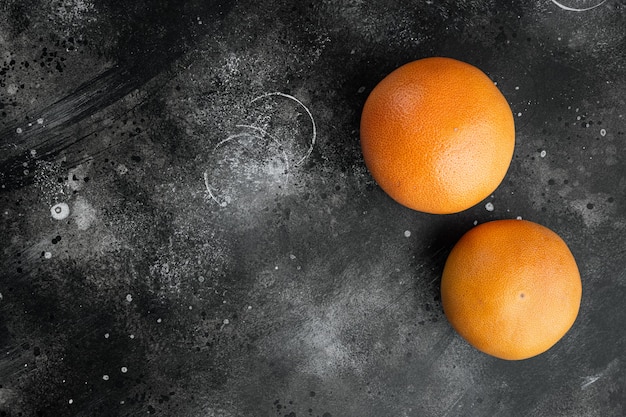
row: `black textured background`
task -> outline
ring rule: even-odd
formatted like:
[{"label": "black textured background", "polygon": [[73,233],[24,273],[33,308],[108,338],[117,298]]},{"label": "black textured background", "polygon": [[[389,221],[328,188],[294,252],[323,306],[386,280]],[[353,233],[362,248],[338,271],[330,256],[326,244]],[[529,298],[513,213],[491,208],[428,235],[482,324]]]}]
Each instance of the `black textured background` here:
[{"label": "black textured background", "polygon": [[[622,0],[608,0],[586,12],[569,11],[550,0],[360,1],[0,0],[0,231],[2,239],[0,289],[0,416],[277,416],[281,417],[526,416],[546,417],[623,416],[626,412],[626,157],[626,6]],[[495,193],[479,205],[457,215],[435,216],[415,212],[395,204],[376,186],[363,164],[358,141],[359,113],[370,89],[394,68],[411,60],[436,55],[453,57],[478,66],[495,81],[510,103],[516,119],[517,143],[509,174]],[[565,338],[545,354],[522,362],[505,362],[477,352],[452,331],[441,311],[438,283],[445,257],[456,240],[476,223],[519,216],[549,226],[565,239],[578,261],[585,289],[579,318]],[[65,202],[71,211],[63,221],[52,218],[51,207]],[[561,6],[591,8],[602,0],[562,0]]]}]

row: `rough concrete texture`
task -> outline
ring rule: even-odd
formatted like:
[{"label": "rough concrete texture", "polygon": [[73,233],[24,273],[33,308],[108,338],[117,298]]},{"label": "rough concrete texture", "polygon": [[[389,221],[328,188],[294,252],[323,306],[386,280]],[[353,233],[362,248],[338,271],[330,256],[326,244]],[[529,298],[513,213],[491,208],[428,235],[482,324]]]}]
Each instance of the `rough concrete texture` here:
[{"label": "rough concrete texture", "polygon": [[[626,55],[626,7],[621,0],[531,0],[393,1],[59,0],[0,0],[0,231],[2,235],[0,295],[0,416],[268,416],[293,417],[478,416],[622,416],[626,414],[626,157]],[[516,119],[517,142],[512,165],[502,185],[487,200],[460,214],[433,217],[398,206],[379,189],[364,166],[358,142],[359,117],[365,98],[377,82],[396,67],[411,60],[434,55],[454,57],[478,66],[495,81],[510,103]],[[476,223],[519,216],[549,226],[565,239],[578,261],[585,289],[579,318],[565,338],[542,356],[519,362],[501,361],[474,350],[451,329],[443,314],[438,293],[441,270],[452,244]]]}]

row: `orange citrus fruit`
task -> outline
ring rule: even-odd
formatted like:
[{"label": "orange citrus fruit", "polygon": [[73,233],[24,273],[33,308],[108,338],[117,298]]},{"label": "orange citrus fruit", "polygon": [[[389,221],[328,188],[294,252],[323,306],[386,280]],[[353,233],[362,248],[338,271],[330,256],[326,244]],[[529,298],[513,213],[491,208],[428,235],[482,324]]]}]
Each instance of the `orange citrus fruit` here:
[{"label": "orange citrus fruit", "polygon": [[578,314],[582,292],[582,286],[578,268],[574,258],[566,244],[556,233],[541,225],[526,220],[496,220],[476,226],[464,235],[453,248],[445,264],[441,284],[441,293],[444,312],[452,326],[464,339],[480,351],[502,359],[517,360],[529,358],[544,352],[557,343],[572,326]]},{"label": "orange citrus fruit", "polygon": [[472,207],[491,194],[503,180],[512,159],[515,139],[514,121],[508,102],[487,75],[472,65],[451,58],[433,57],[410,62],[396,69],[383,79],[370,93],[363,108],[360,127],[361,146],[366,165],[375,180],[388,195],[399,203],[415,210],[437,214],[456,213]]}]

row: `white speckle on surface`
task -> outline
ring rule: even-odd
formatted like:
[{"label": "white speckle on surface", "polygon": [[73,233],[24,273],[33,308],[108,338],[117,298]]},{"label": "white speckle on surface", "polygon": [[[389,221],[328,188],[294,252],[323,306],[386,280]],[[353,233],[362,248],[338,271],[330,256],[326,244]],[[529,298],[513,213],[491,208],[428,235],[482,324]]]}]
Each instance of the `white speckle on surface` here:
[{"label": "white speckle on surface", "polygon": [[489,202],[487,204],[486,202],[485,208],[486,210],[492,212],[490,211],[494,211],[494,207],[493,203]]},{"label": "white speckle on surface", "polygon": [[44,258],[47,259],[51,259],[52,257],[52,253],[48,251],[44,252]]},{"label": "white speckle on surface", "polygon": [[162,321],[161,317],[160,319],[159,317],[156,321],[157,323],[161,323]]},{"label": "white speckle on surface", "polygon": [[605,129],[601,129],[600,131],[600,135],[603,137],[605,137],[607,132],[606,131]]},{"label": "white speckle on surface", "polygon": [[16,133],[19,134],[23,133],[23,129],[18,127],[16,130]]},{"label": "white speckle on surface", "polygon": [[69,206],[65,203],[59,203],[55,205],[50,209],[50,211],[53,218],[53,219],[58,220],[62,220],[68,217],[70,213],[70,211]]},{"label": "white speckle on surface", "polygon": [[124,164],[119,164],[116,169],[116,170],[119,175],[123,175],[127,174],[129,170],[128,169]]},{"label": "white speckle on surface", "polygon": [[44,123],[44,119],[42,118],[38,118],[37,121],[37,123],[41,125],[42,124]]},{"label": "white speckle on surface", "polygon": [[126,373],[128,372],[128,368],[124,366],[122,368],[121,366],[121,371],[122,373]]},{"label": "white speckle on surface", "polygon": [[476,226],[478,224],[478,220],[474,220],[473,225]]},{"label": "white speckle on surface", "polygon": [[404,233],[404,236],[407,238],[411,236],[411,232],[408,230],[407,229]]},{"label": "white speckle on surface", "polygon": [[540,153],[540,157],[543,158],[547,155],[547,152],[544,150],[543,149]]},{"label": "white speckle on surface", "polygon": [[522,115],[521,111],[520,113],[519,111],[517,114],[518,117],[521,117]]},{"label": "white speckle on surface", "polygon": [[517,216],[516,219],[518,220],[522,220],[522,216]]},{"label": "white speckle on surface", "polygon": [[136,335],[133,334],[129,335],[130,340],[131,339],[134,339],[136,337],[134,336]]},{"label": "white speckle on surface", "polygon": [[110,334],[109,333],[105,333],[104,337],[106,338],[104,339],[108,339],[110,336]]},{"label": "white speckle on surface", "polygon": [[126,297],[126,301],[128,302],[132,302],[133,298],[131,294],[127,294]]},{"label": "white speckle on surface", "polygon": [[516,85],[515,90],[519,90],[520,88],[521,87],[517,86]]},{"label": "white speckle on surface", "polygon": [[223,322],[224,325],[228,325],[230,323],[229,319],[224,319]]},{"label": "white speckle on surface", "polygon": [[106,381],[110,380],[109,379],[109,375],[106,375],[106,374],[102,376],[102,379]]},{"label": "white speckle on surface", "polygon": [[73,404],[73,399],[69,399],[68,403],[71,404]]}]

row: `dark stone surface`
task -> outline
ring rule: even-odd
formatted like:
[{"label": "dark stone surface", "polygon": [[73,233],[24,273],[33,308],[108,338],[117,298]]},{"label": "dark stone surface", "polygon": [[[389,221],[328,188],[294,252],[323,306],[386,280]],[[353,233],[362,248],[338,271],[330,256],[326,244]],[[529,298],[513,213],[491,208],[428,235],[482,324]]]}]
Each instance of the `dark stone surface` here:
[{"label": "dark stone surface", "polygon": [[[608,0],[586,13],[566,10],[551,1],[238,1],[0,0],[0,232],[2,236],[0,296],[0,416],[361,416],[623,416],[626,412],[626,162],[625,157],[626,9],[622,0]],[[511,167],[502,185],[487,200],[464,212],[447,216],[425,215],[397,205],[376,186],[364,166],[358,143],[359,115],[367,94],[380,79],[403,62],[434,55],[450,56],[477,65],[493,79],[509,101],[516,116],[517,144]],[[585,289],[579,318],[565,338],[545,354],[522,362],[504,362],[475,351],[453,332],[442,312],[437,289],[446,254],[459,237],[477,222],[519,216],[546,225],[564,237],[578,261]],[[51,207],[65,202],[70,216],[54,220]],[[592,0],[570,0],[564,7],[592,7]],[[315,137],[307,111],[287,95],[302,101],[315,119]]]}]

